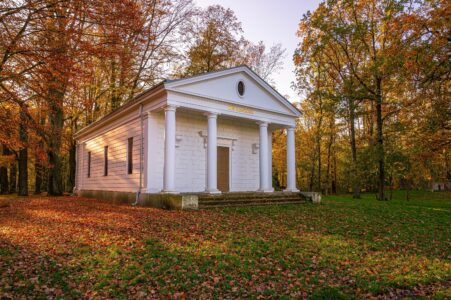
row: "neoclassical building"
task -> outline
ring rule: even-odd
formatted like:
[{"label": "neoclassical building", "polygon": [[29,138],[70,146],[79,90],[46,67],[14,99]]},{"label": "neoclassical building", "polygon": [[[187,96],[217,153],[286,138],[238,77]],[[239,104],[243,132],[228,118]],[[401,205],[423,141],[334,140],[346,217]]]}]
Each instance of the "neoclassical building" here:
[{"label": "neoclassical building", "polygon": [[137,96],[133,100],[96,122],[80,130],[75,136],[77,143],[77,162],[76,191],[82,195],[110,197],[127,197],[158,194],[167,194],[249,192],[273,192],[271,171],[272,167],[272,131],[286,128],[287,140],[287,191],[297,192],[295,170],[295,123],[301,112],[245,65],[234,68],[202,74],[197,76],[175,80],[166,80]]}]

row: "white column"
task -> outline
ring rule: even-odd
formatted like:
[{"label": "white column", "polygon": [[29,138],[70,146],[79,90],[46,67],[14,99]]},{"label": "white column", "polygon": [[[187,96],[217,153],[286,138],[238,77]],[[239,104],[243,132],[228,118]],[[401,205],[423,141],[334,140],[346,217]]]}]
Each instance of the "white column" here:
[{"label": "white column", "polygon": [[[77,193],[78,190],[80,190],[80,171],[80,165],[81,161],[79,158],[80,152],[81,154],[80,148],[81,148],[79,142],[76,142],[76,146],[75,151],[76,149],[75,156],[75,162],[76,160],[75,167],[76,165],[75,174],[75,180],[74,193]],[[83,170],[82,168],[81,169],[82,170]],[[81,171],[82,172],[84,171]]]},{"label": "white column", "polygon": [[[152,113],[149,111],[147,114],[147,121],[145,137],[144,141],[146,142],[146,152],[145,159],[146,165],[145,170],[146,190],[149,194],[152,190],[152,176],[153,169],[152,171],[153,163],[152,158],[154,157],[155,149],[155,140],[152,134],[152,130],[154,127],[154,122]],[[152,192],[156,192],[155,190]]]},{"label": "white column", "polygon": [[78,186],[77,185],[77,190],[82,190],[84,186],[84,179],[87,175],[85,167],[85,156],[86,150],[85,152],[86,147],[86,143],[82,143],[80,146],[81,150],[81,158],[80,172],[79,176],[80,180]]},{"label": "white column", "polygon": [[164,169],[163,188],[162,192],[167,193],[176,193],[175,188],[175,153],[176,131],[176,118],[175,113],[176,111],[176,107],[168,105],[165,109],[165,142],[164,165]]},{"label": "white column", "polygon": [[274,191],[272,179],[272,141],[273,143],[272,136],[272,130],[268,129],[268,190],[273,191]]},{"label": "white column", "polygon": [[206,193],[221,193],[217,188],[217,113],[207,113],[206,115],[208,119],[208,125],[207,148],[207,180]]},{"label": "white column", "polygon": [[268,181],[268,127],[268,123],[264,122],[259,122],[260,130],[260,140],[259,151],[260,173],[260,186],[259,191],[264,192],[269,192]]},{"label": "white column", "polygon": [[299,191],[296,187],[296,174],[295,147],[295,128],[293,127],[288,127],[287,130],[287,142],[286,146],[287,152],[287,187],[285,191],[288,192],[295,192]]}]

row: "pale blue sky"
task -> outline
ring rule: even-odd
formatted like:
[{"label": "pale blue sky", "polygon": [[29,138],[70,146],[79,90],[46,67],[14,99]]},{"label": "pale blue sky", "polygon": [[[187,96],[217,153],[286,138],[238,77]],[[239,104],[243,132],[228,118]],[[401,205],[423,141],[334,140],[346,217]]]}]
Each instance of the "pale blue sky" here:
[{"label": "pale blue sky", "polygon": [[296,92],[291,89],[291,82],[295,80],[294,71],[294,65],[292,61],[292,56],[298,43],[296,35],[298,24],[303,14],[310,10],[314,10],[320,2],[320,0],[223,0],[195,0],[200,7],[206,7],[213,4],[219,4],[234,11],[238,19],[242,22],[243,36],[255,43],[261,40],[268,46],[279,43],[286,49],[286,56],[284,60],[284,67],[279,73],[273,76],[278,91],[283,95],[288,95],[290,101],[300,101],[299,97]]}]

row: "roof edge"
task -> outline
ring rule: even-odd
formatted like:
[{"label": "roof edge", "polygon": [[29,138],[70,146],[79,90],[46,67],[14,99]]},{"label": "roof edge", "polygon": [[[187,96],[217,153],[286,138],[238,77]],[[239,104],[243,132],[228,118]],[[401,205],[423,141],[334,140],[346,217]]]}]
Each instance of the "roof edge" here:
[{"label": "roof edge", "polygon": [[108,121],[121,114],[124,113],[136,105],[137,105],[146,100],[146,97],[160,90],[164,90],[164,85],[166,81],[165,79],[157,84],[150,88],[142,92],[136,96],[130,101],[121,106],[115,110],[109,113],[98,120],[88,125],[77,131],[74,135],[74,139],[80,138],[80,137],[101,126]]}]

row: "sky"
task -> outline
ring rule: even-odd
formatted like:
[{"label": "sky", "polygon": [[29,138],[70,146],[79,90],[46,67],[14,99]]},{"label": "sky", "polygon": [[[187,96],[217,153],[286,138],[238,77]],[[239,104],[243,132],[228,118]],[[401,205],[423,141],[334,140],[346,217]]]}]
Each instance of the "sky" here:
[{"label": "sky", "polygon": [[299,41],[296,35],[299,22],[303,15],[309,10],[314,10],[320,2],[320,0],[195,0],[198,5],[204,8],[210,5],[217,4],[230,8],[234,11],[238,19],[242,23],[243,35],[245,38],[255,43],[262,40],[268,48],[274,44],[281,43],[286,50],[286,56],[283,63],[283,69],[273,76],[277,90],[283,95],[287,95],[290,101],[297,101],[301,100],[295,91],[291,88],[291,84],[295,79],[292,57]]}]

